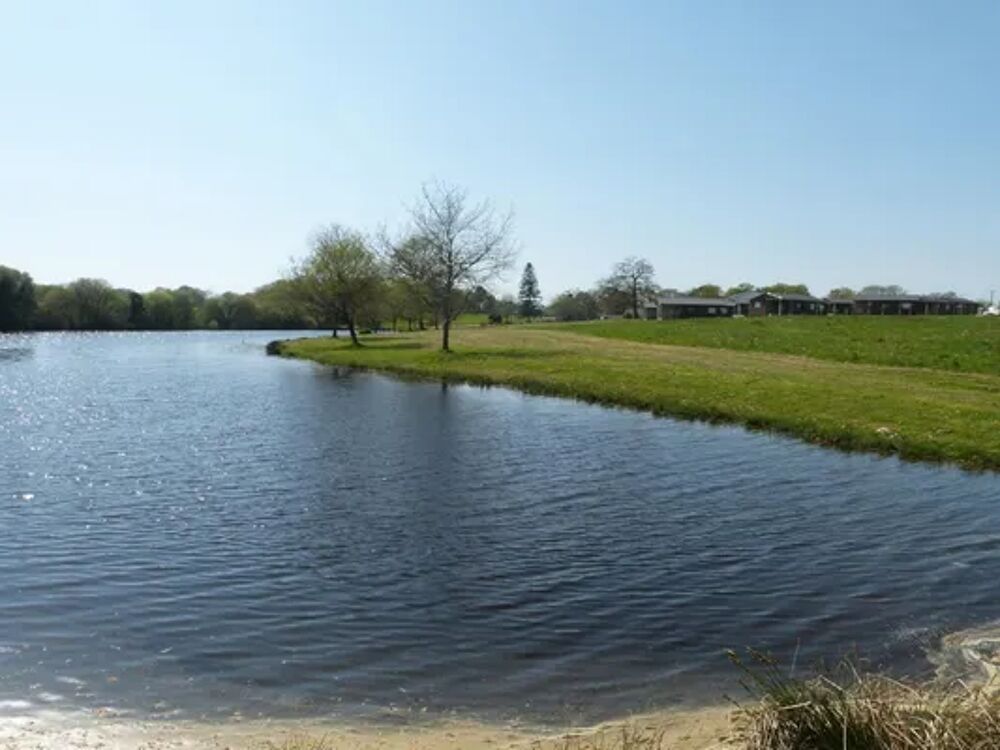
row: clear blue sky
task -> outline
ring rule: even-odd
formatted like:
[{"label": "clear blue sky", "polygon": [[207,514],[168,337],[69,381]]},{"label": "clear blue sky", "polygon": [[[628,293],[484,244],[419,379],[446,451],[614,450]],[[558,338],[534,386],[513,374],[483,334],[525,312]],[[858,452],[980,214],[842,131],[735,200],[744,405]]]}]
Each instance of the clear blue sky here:
[{"label": "clear blue sky", "polygon": [[429,177],[455,182],[516,211],[522,262],[532,260],[546,296],[568,287],[588,286],[625,255],[647,256],[662,285],[683,288],[702,283],[804,281],[821,294],[833,286],[893,282],[921,292],[952,290],[979,298],[1000,282],[1000,2],[808,2],[431,2],[40,2],[0,3],[0,263],[28,270],[42,283],[93,275],[142,290],[185,283],[213,289],[249,290],[276,277],[316,226],[335,220],[365,229],[403,223],[406,205]]}]

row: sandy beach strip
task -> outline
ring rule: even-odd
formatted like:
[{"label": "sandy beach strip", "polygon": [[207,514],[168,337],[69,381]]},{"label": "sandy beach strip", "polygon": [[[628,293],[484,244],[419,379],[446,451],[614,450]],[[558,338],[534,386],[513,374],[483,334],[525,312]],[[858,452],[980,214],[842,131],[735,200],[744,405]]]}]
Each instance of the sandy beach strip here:
[{"label": "sandy beach strip", "polygon": [[259,720],[242,722],[206,723],[183,721],[145,721],[71,712],[46,712],[0,717],[0,750],[286,750],[430,750],[551,750],[581,746],[615,748],[623,729],[662,731],[664,750],[707,750],[730,747],[725,741],[730,729],[730,710],[727,706],[692,710],[664,711],[582,728],[555,730],[533,730],[514,725],[504,726],[461,721],[386,727],[315,721]]}]

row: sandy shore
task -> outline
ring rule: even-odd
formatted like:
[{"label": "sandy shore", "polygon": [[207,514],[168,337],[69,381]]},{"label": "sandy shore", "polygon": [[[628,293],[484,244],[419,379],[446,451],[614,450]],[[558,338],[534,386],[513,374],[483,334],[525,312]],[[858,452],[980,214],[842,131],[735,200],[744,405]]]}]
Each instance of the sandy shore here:
[{"label": "sandy shore", "polygon": [[663,750],[705,750],[728,747],[724,741],[729,729],[729,709],[721,707],[689,711],[661,712],[574,730],[542,732],[517,727],[461,722],[389,728],[314,722],[276,721],[254,721],[211,724],[180,721],[153,722],[99,717],[88,714],[52,713],[0,717],[0,750],[242,750],[319,750],[547,750],[593,745],[613,750],[623,728],[655,728],[663,731]]}]

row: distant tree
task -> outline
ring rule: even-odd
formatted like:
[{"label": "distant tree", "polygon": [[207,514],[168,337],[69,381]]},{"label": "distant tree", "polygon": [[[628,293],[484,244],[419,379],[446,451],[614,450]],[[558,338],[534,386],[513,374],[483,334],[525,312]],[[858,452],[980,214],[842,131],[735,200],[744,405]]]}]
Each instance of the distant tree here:
[{"label": "distant tree", "polygon": [[43,330],[71,330],[79,328],[77,304],[73,294],[66,286],[48,286],[38,288],[38,307],[36,315],[36,326]]},{"label": "distant tree", "polygon": [[942,298],[943,299],[953,299],[958,297],[958,294],[954,291],[947,291],[943,292],[935,292],[930,294],[929,296]]},{"label": "distant tree", "polygon": [[231,292],[227,292],[220,295],[209,297],[202,308],[201,314],[203,326],[217,328],[225,330],[245,330],[257,328],[256,303],[251,295],[242,295]]},{"label": "distant tree", "polygon": [[496,302],[496,297],[482,285],[477,285],[468,296],[468,301],[467,305],[469,310],[488,315],[495,312]]},{"label": "distant tree", "polygon": [[143,295],[132,290],[118,290],[127,296],[128,302],[127,327],[133,330],[144,328],[146,324],[145,317],[145,304]]},{"label": "distant tree", "polygon": [[631,295],[628,291],[619,288],[607,280],[603,280],[595,290],[594,295],[599,305],[601,314],[608,316],[614,316],[621,315],[624,311],[629,309],[631,304]]},{"label": "distant tree", "polygon": [[118,330],[125,327],[129,311],[129,300],[126,295],[114,289],[105,281],[99,279],[81,278],[67,285],[67,289],[71,293],[75,310],[73,316],[75,327],[84,330]]},{"label": "distant tree", "polygon": [[496,306],[496,314],[500,316],[501,320],[509,323],[517,312],[518,305],[513,295],[507,294],[499,299]]},{"label": "distant tree", "polygon": [[755,290],[756,289],[755,285],[747,282],[743,282],[727,289],[724,296],[729,297]]},{"label": "distant tree", "polygon": [[872,295],[895,296],[906,295],[906,290],[902,286],[896,285],[869,285],[862,288],[859,293],[861,295]]},{"label": "distant tree", "polygon": [[785,294],[795,294],[810,295],[808,287],[804,284],[776,283],[763,288],[764,290],[778,295]]},{"label": "distant tree", "polygon": [[564,292],[555,297],[548,307],[548,314],[561,321],[573,321],[597,319],[600,315],[600,306],[596,295],[592,292],[575,289]]},{"label": "distant tree", "polygon": [[519,290],[519,313],[521,317],[530,320],[540,315],[542,311],[541,296],[537,279],[532,262],[528,262],[523,270]]},{"label": "distant tree", "polygon": [[174,321],[174,297],[172,291],[162,288],[158,288],[144,295],[145,318],[147,327],[154,330],[170,330],[175,328]]},{"label": "distant tree", "polygon": [[313,236],[311,253],[300,264],[296,274],[301,288],[320,316],[341,320],[347,326],[353,345],[360,345],[357,335],[357,325],[371,315],[377,303],[382,281],[382,271],[376,257],[361,234],[339,225],[332,225]]},{"label": "distant tree", "polygon": [[505,273],[512,264],[515,254],[512,244],[513,219],[511,214],[498,215],[489,201],[470,204],[465,190],[441,182],[424,186],[420,197],[411,210],[411,231],[403,242],[389,243],[389,258],[394,271],[424,289],[433,314],[440,323],[442,332],[441,351],[450,351],[450,331],[452,322],[465,308],[469,292],[478,285],[484,285]]},{"label": "distant tree", "polygon": [[838,288],[831,289],[827,296],[828,299],[852,300],[857,296],[853,289],[846,287],[840,287]]},{"label": "distant tree", "polygon": [[0,332],[22,331],[29,329],[32,325],[37,307],[36,292],[33,280],[29,274],[0,265]]},{"label": "distant tree", "polygon": [[280,279],[276,281],[258,288],[251,295],[255,309],[258,327],[266,329],[303,329],[317,326],[317,321],[312,318],[292,279]]},{"label": "distant tree", "polygon": [[688,295],[690,296],[704,298],[718,298],[722,296],[722,291],[720,286],[713,284],[704,284],[689,290]]},{"label": "distant tree", "polygon": [[618,291],[627,295],[633,317],[638,318],[640,305],[645,297],[653,296],[656,292],[656,287],[654,281],[654,269],[651,263],[646,259],[634,257],[629,257],[615,265],[611,275],[602,285],[609,291]]}]

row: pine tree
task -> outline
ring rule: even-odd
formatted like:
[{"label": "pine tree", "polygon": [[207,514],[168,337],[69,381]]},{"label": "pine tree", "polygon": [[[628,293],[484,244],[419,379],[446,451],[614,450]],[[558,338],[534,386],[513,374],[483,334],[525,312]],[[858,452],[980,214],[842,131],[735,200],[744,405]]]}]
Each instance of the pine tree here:
[{"label": "pine tree", "polygon": [[520,281],[519,302],[519,312],[520,316],[529,320],[540,315],[542,311],[541,306],[541,296],[536,275],[532,263],[528,262],[525,267]]}]

